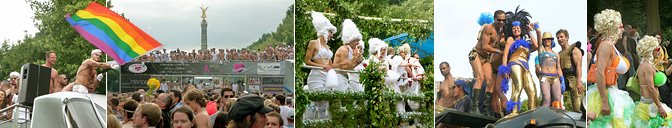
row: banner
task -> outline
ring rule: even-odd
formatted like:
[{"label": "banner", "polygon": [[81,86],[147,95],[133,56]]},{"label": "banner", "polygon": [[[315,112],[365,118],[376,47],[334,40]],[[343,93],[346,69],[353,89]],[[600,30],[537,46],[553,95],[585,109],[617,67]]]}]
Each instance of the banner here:
[{"label": "banner", "polygon": [[[168,63],[147,63],[131,62],[121,66],[122,74],[141,74],[164,75],[236,75],[257,74],[257,66],[258,66],[256,62],[226,62],[222,63],[208,62],[197,62],[193,63],[189,62],[185,63],[174,62]],[[278,68],[282,68],[281,64]]]},{"label": "banner", "polygon": [[282,74],[282,69],[281,63],[257,63],[257,73],[260,74],[265,74],[278,75]]}]

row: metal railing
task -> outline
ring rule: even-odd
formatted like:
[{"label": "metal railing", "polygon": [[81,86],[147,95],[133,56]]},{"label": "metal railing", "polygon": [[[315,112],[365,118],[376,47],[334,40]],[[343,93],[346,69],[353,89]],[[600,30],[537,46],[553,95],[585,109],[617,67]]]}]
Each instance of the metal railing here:
[{"label": "metal railing", "polygon": [[[13,105],[12,105],[2,109],[0,109],[0,115],[5,116],[11,111],[13,111],[12,114],[11,119],[5,120],[1,122],[0,121],[0,126],[2,126],[8,123],[11,123],[18,122],[14,124],[18,124],[20,125],[25,124],[29,124],[31,120],[30,116],[32,115],[32,107],[30,106],[19,104],[18,103]],[[23,117],[25,118],[19,118],[19,114],[24,114]],[[22,107],[25,111],[23,112],[19,112]],[[26,127],[27,127],[27,125],[23,125]]]}]

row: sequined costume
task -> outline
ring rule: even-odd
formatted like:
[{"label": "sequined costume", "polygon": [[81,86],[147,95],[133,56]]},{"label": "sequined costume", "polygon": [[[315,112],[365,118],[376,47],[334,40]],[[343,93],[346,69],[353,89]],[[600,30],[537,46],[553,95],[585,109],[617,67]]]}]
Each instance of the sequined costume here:
[{"label": "sequined costume", "polygon": [[[527,41],[523,39],[519,39],[514,42],[511,46],[508,52],[509,56],[507,67],[509,68],[510,79],[512,80],[512,89],[511,98],[509,102],[507,102],[507,111],[511,111],[511,115],[516,115],[520,106],[520,94],[524,89],[528,97],[528,108],[533,109],[537,107],[536,94],[536,86],[529,70],[528,63],[529,58],[530,54],[531,44]],[[507,85],[502,85],[504,91],[505,89]]]}]

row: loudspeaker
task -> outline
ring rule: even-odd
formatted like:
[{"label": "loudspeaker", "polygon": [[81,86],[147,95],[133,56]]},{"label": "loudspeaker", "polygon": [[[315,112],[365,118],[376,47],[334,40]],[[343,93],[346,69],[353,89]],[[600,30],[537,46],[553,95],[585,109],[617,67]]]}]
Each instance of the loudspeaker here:
[{"label": "loudspeaker", "polygon": [[35,98],[42,95],[48,94],[49,92],[51,68],[49,68],[33,64],[27,63],[22,66],[21,71],[21,81],[18,96],[18,103],[29,106],[32,106]]}]

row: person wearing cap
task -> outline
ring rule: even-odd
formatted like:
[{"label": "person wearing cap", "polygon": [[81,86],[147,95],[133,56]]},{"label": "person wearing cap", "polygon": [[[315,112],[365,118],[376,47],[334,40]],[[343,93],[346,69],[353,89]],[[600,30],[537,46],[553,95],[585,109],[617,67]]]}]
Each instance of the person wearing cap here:
[{"label": "person wearing cap", "polygon": [[11,72],[10,74],[10,78],[8,79],[9,81],[10,89],[11,89],[8,93],[14,94],[18,94],[20,84],[19,81],[20,83],[19,77],[20,79],[20,73],[16,72]]},{"label": "person wearing cap", "polygon": [[464,80],[456,80],[455,82],[455,86],[452,86],[452,93],[455,100],[454,103],[453,109],[455,109],[458,111],[465,112],[469,112],[471,105],[471,100],[469,96],[466,96],[470,94],[470,88]]},{"label": "person wearing cap", "polygon": [[185,94],[184,99],[184,103],[194,111],[195,115],[195,119],[194,123],[200,128],[208,128],[212,127],[209,116],[205,108],[206,106],[206,100],[204,94],[199,91],[200,90],[192,89]]},{"label": "person wearing cap", "polygon": [[269,113],[273,111],[273,109],[264,105],[262,97],[256,96],[251,95],[247,96],[240,97],[236,103],[229,112],[229,120],[231,120],[228,125],[229,128],[261,128],[265,125],[267,118],[266,120],[265,114]]},{"label": "person wearing cap", "polygon": [[555,45],[554,38],[550,32],[544,32],[542,36],[542,46],[539,50],[539,63],[540,69],[538,72],[540,80],[541,86],[542,97],[543,99],[542,106],[550,106],[552,101],[555,104],[559,104],[562,99],[562,92],[564,92],[564,79],[560,65],[561,64],[557,54],[552,49]]},{"label": "person wearing cap", "polygon": [[82,93],[90,93],[95,92],[98,83],[102,78],[102,74],[95,75],[97,74],[96,69],[100,68],[103,69],[119,69],[120,65],[115,62],[111,62],[103,63],[99,62],[103,53],[100,49],[96,49],[92,50],[90,58],[83,61],[79,67],[77,71],[75,82],[70,84],[63,88],[63,91],[72,91]]},{"label": "person wearing cap", "polygon": [[572,111],[580,112],[581,107],[581,103],[584,96],[585,90],[582,83],[583,83],[582,78],[583,74],[582,65],[583,60],[582,57],[584,53],[581,47],[581,43],[577,42],[572,44],[568,43],[569,37],[568,31],[564,29],[561,29],[556,32],[556,37],[559,45],[561,46],[562,50],[558,53],[562,72],[565,79],[565,85],[570,93],[570,102],[568,102],[572,104]]}]

